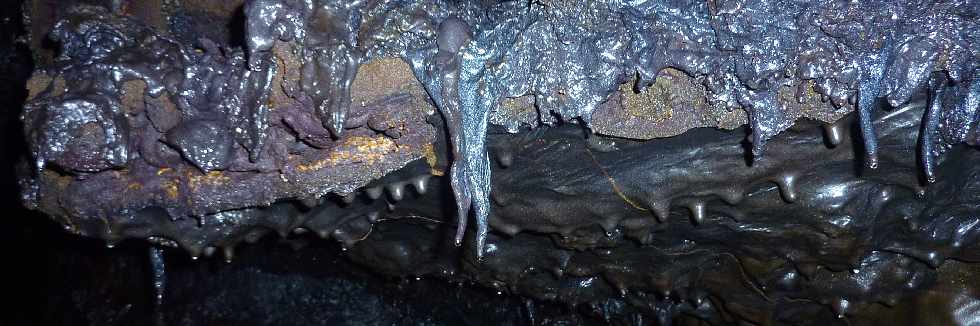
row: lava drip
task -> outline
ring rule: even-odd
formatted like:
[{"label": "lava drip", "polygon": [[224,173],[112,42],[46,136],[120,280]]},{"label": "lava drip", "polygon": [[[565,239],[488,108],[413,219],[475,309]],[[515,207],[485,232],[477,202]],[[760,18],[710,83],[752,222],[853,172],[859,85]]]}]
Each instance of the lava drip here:
[{"label": "lava drip", "polygon": [[866,164],[869,168],[874,169],[878,167],[878,145],[877,136],[872,122],[874,106],[881,93],[881,84],[886,70],[890,66],[891,50],[892,52],[891,40],[888,39],[878,53],[872,54],[865,57],[860,60],[861,68],[858,93],[857,109],[861,134],[863,138]]},{"label": "lava drip", "polygon": [[450,169],[450,180],[457,206],[458,222],[455,237],[456,246],[462,243],[468,223],[469,215],[472,209],[477,228],[476,238],[477,256],[482,257],[488,228],[490,177],[489,157],[486,148],[486,137],[490,109],[497,97],[487,94],[484,81],[486,61],[494,54],[474,42],[470,25],[458,17],[450,17],[439,24],[436,53],[415,53],[410,61],[419,79],[424,81],[430,95],[445,119],[452,149],[453,159]]},{"label": "lava drip", "polygon": [[937,136],[940,122],[939,117],[942,108],[941,101],[946,88],[940,84],[945,81],[943,77],[931,78],[928,93],[928,102],[922,122],[922,126],[920,152],[920,159],[927,182],[932,183],[936,181],[934,169],[935,167],[935,159],[937,155],[935,147],[936,143],[935,137]]},{"label": "lava drip", "polygon": [[312,99],[317,115],[323,125],[335,138],[339,138],[343,132],[351,104],[351,87],[360,65],[367,57],[363,48],[359,47],[358,38],[365,2],[325,1],[299,3],[295,1],[276,1],[259,0],[248,2],[245,7],[247,20],[246,25],[247,43],[250,57],[249,64],[253,70],[261,68],[276,40],[287,41],[296,40],[303,45],[301,49],[302,66],[300,74],[300,89]]},{"label": "lava drip", "polygon": [[158,325],[164,325],[161,314],[167,285],[167,279],[165,262],[163,249],[158,247],[150,247],[148,257],[149,255],[150,268],[152,271],[152,279],[154,314]]},{"label": "lava drip", "polygon": [[953,145],[964,142],[976,146],[977,142],[969,138],[971,133],[976,134],[977,124],[980,118],[977,112],[980,107],[980,80],[975,79],[978,77],[975,71],[972,79],[957,82],[952,82],[942,73],[933,74],[928,87],[929,103],[922,119],[921,145],[919,154],[924,174],[927,182],[932,183],[936,181],[935,172],[937,161]]}]

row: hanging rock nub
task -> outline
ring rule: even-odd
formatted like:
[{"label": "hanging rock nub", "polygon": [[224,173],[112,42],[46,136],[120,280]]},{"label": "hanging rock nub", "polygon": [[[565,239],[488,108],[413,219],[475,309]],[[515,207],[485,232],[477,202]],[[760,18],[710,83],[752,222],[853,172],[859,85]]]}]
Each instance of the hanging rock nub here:
[{"label": "hanging rock nub", "polygon": [[379,220],[380,212],[375,211],[371,211],[373,212],[370,212],[365,215],[367,220],[371,223],[374,223],[378,221]]},{"label": "hanging rock nub", "polygon": [[375,187],[371,187],[364,189],[365,194],[372,200],[376,200],[382,196],[383,192],[383,190],[381,186],[377,186]]},{"label": "hanging rock nub", "polygon": [[833,123],[828,123],[823,125],[823,131],[826,143],[828,147],[833,148],[841,144],[845,136],[846,128],[838,122]]},{"label": "hanging rock nub", "polygon": [[399,182],[395,182],[397,183],[392,183],[385,186],[390,198],[396,202],[402,200],[404,197],[404,191],[405,183]]},{"label": "hanging rock nub", "polygon": [[777,185],[784,200],[791,203],[795,202],[798,198],[796,190],[796,183],[797,177],[793,174],[784,174],[774,179],[773,182]]},{"label": "hanging rock nub", "polygon": [[415,189],[415,190],[419,195],[423,195],[427,192],[428,188],[428,182],[431,177],[430,175],[424,175],[413,178],[411,181],[411,183]]},{"label": "hanging rock nub", "polygon": [[513,163],[513,153],[507,149],[497,148],[493,151],[497,154],[495,156],[498,163],[502,168],[509,168]]},{"label": "hanging rock nub", "polygon": [[340,228],[336,228],[329,234],[335,239],[342,240],[350,237],[350,235]]},{"label": "hanging rock nub", "polygon": [[345,239],[340,241],[342,247],[342,251],[346,251],[354,247],[358,241],[357,239]]},{"label": "hanging rock nub", "polygon": [[877,169],[879,165],[879,161],[877,153],[866,153],[866,165],[869,169],[873,170]]},{"label": "hanging rock nub", "polygon": [[607,238],[613,237],[615,233],[619,233],[617,229],[622,218],[621,216],[610,215],[605,219],[601,220],[598,224],[603,230]]},{"label": "hanging rock nub", "polygon": [[235,255],[234,250],[234,245],[229,245],[224,247],[223,246],[223,251],[224,259],[226,263],[231,263]]},{"label": "hanging rock nub", "polygon": [[107,239],[107,243],[109,242],[116,243],[120,241],[119,231],[119,227],[113,222],[110,221],[105,223],[105,228],[103,228],[103,238]]},{"label": "hanging rock nub", "polygon": [[766,141],[761,133],[753,130],[749,138],[749,142],[753,145],[751,147],[752,161],[757,162],[761,161],[764,157],[765,151],[765,145]]},{"label": "hanging rock nub", "polygon": [[819,264],[807,262],[803,262],[801,263],[796,263],[795,265],[798,272],[810,281],[812,279],[819,268]]},{"label": "hanging rock nub", "polygon": [[850,303],[847,299],[841,298],[837,298],[831,303],[831,307],[835,314],[837,318],[844,318],[848,311],[850,307]]},{"label": "hanging rock nub", "polygon": [[321,204],[320,198],[316,197],[303,197],[305,198],[300,198],[298,201],[304,209],[311,209]]},{"label": "hanging rock nub", "polygon": [[[515,236],[523,230],[520,227],[516,225],[508,223],[503,223],[500,225],[495,226],[495,230],[512,237]],[[436,226],[432,223],[427,224],[427,226]]]},{"label": "hanging rock nub", "polygon": [[731,187],[727,187],[722,191],[716,194],[726,203],[733,206],[739,204],[744,198],[744,191],[737,187],[733,186]]},{"label": "hanging rock nub", "polygon": [[203,249],[198,245],[186,245],[185,248],[189,254],[192,260],[197,260],[202,254]]},{"label": "hanging rock nub", "polygon": [[326,239],[330,237],[332,232],[329,230],[326,229],[316,230],[317,237],[318,236],[322,239]]},{"label": "hanging rock nub", "polygon": [[647,205],[654,216],[658,222],[662,223],[666,222],[669,216],[670,212],[670,201],[661,199],[653,199],[649,200]]},{"label": "hanging rock nub", "polygon": [[349,205],[353,203],[356,197],[356,194],[352,193],[341,196],[339,196],[341,200],[344,205]]},{"label": "hanging rock nub", "polygon": [[620,296],[624,298],[627,297],[628,293],[629,293],[628,288],[624,285],[617,285],[616,287]]},{"label": "hanging rock nub", "polygon": [[703,223],[705,219],[706,213],[706,204],[702,201],[694,201],[687,206],[690,211],[692,220],[695,225],[699,225]]},{"label": "hanging rock nub", "polygon": [[341,245],[343,251],[346,251],[353,247],[357,242],[361,240],[360,238],[350,233],[345,231],[339,228],[333,232],[333,236]]}]

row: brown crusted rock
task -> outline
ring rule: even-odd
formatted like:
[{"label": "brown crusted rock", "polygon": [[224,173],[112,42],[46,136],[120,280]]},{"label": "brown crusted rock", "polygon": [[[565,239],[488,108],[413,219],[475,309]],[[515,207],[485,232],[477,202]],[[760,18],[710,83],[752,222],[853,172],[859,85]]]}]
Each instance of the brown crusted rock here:
[{"label": "brown crusted rock", "polygon": [[[733,129],[748,123],[748,119],[744,109],[731,109],[707,101],[706,92],[700,81],[678,70],[667,68],[657,77],[653,85],[641,92],[635,92],[632,87],[632,83],[623,84],[618,96],[614,96],[596,111],[593,122],[593,128],[595,132],[606,135],[634,139],[650,139],[676,136],[690,129],[702,127],[715,127],[723,129]],[[828,102],[822,102],[819,95],[813,89],[811,82],[804,82],[798,85],[780,88],[778,99],[788,117],[794,119],[807,118],[830,122],[836,121],[852,110],[851,106],[839,110]]]},{"label": "brown crusted rock", "polygon": [[[651,86],[639,92],[634,91],[634,81],[622,84],[619,90],[597,109],[592,118],[591,125],[593,131],[603,135],[642,140],[675,136],[693,128],[714,127],[728,130],[737,128],[748,123],[748,118],[744,108],[734,109],[728,108],[720,103],[712,103],[708,101],[707,91],[700,80],[692,77],[677,69],[667,68],[660,73]],[[850,106],[838,108],[829,102],[822,101],[810,80],[779,88],[778,100],[787,116],[793,119],[805,118],[814,119],[830,123],[836,121],[854,109]],[[490,123],[504,126],[515,132],[522,127],[536,126],[540,118],[531,95],[515,98],[506,98],[490,117]]]},{"label": "brown crusted rock", "polygon": [[[270,67],[251,71],[244,66],[243,52],[203,39],[195,45],[171,39],[178,30],[146,29],[144,17],[131,11],[161,11],[170,16],[175,8],[154,2],[140,5],[124,0],[118,9],[84,6],[69,10],[69,24],[59,27],[60,42],[70,49],[62,60],[79,60],[74,65],[56,64],[38,70],[28,84],[30,96],[24,119],[36,153],[38,172],[23,176],[28,205],[60,218],[71,230],[102,238],[101,224],[127,219],[147,209],[158,209],[175,220],[233,210],[247,209],[285,200],[318,198],[332,192],[346,194],[416,159],[432,155],[435,128],[425,121],[435,111],[407,65],[399,59],[380,59],[364,62],[354,81],[352,116],[343,137],[335,138],[322,126],[307,95],[298,91],[302,65],[294,42],[276,42]],[[210,2],[176,8],[183,11],[230,18],[242,3],[238,1],[221,4]],[[111,35],[95,46],[76,44],[81,35]]]}]

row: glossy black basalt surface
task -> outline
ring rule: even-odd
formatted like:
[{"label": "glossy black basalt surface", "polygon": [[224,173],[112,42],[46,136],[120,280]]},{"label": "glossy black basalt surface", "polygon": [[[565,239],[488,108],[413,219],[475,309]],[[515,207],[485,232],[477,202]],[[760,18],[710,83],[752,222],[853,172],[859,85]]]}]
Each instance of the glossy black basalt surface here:
[{"label": "glossy black basalt surface", "polygon": [[[975,166],[980,85],[977,81],[978,4],[969,1],[812,3],[804,1],[686,2],[630,2],[246,1],[239,12],[240,40],[187,39],[199,25],[184,15],[162,28],[113,9],[89,5],[67,10],[50,34],[60,56],[39,66],[29,84],[30,94],[12,93],[13,103],[27,96],[21,122],[27,150],[18,172],[22,202],[49,215],[70,232],[105,240],[118,254],[101,253],[92,242],[54,236],[46,267],[83,271],[50,287],[48,309],[76,309],[64,323],[110,324],[143,321],[171,324],[243,323],[618,324],[971,324],[980,321],[980,170]],[[606,112],[628,83],[641,93],[665,67],[681,73],[702,87],[713,110],[743,110],[748,117],[746,129],[726,131],[688,126],[684,134],[662,139],[627,139],[592,133],[594,112]],[[379,62],[407,64],[412,84],[373,98],[356,95],[396,73],[356,85],[358,73]],[[816,123],[788,113],[815,95],[835,118]],[[529,100],[534,122],[499,114],[506,101]],[[135,273],[132,278],[106,279],[104,274]],[[154,249],[122,240],[148,239]],[[440,297],[407,303],[413,295]],[[336,239],[340,247],[327,245],[316,238]],[[303,249],[289,252],[272,241]]]},{"label": "glossy black basalt surface", "polygon": [[[57,249],[50,266],[69,266],[83,277],[57,281],[53,287],[72,292],[70,302],[53,303],[55,307],[77,309],[78,322],[104,323],[155,318],[181,323],[233,322],[260,324],[336,322],[340,323],[521,324],[647,324],[703,320],[715,325],[749,321],[760,324],[873,324],[885,319],[897,324],[969,324],[976,321],[977,266],[977,168],[953,163],[973,161],[979,153],[966,147],[953,150],[938,171],[940,178],[928,188],[918,188],[911,151],[881,157],[888,164],[871,175],[855,176],[863,168],[853,160],[859,153],[847,141],[828,149],[820,124],[797,125],[772,141],[772,158],[780,159],[784,150],[802,162],[807,154],[824,158],[813,170],[786,157],[783,168],[755,166],[764,171],[781,170],[797,178],[794,183],[777,183],[763,177],[747,184],[739,201],[712,193],[676,199],[663,222],[657,222],[654,213],[631,206],[639,187],[623,175],[654,181],[661,172],[622,159],[653,145],[664,149],[661,160],[696,155],[689,143],[694,141],[715,153],[742,146],[738,134],[699,129],[665,141],[638,142],[616,139],[614,149],[588,142],[577,127],[560,127],[519,135],[495,134],[490,137],[491,148],[506,148],[513,159],[509,167],[495,167],[496,178],[536,184],[505,191],[513,181],[496,185],[494,189],[514,196],[495,199],[491,225],[504,231],[516,225],[525,229],[513,236],[491,232],[486,256],[478,262],[470,246],[455,247],[451,186],[445,178],[430,179],[425,194],[405,193],[400,201],[364,198],[349,204],[327,201],[321,209],[374,210],[372,222],[350,241],[330,246],[313,233],[266,237],[255,244],[241,246],[230,264],[218,259],[192,260],[180,250],[164,249],[166,280],[162,304],[155,308],[150,302],[152,272],[143,242],[126,241],[107,251],[100,242],[59,237],[50,243],[71,243],[75,249]],[[915,138],[907,119],[923,111],[920,104],[877,119],[885,148],[903,148]],[[402,183],[419,161],[367,188]],[[579,166],[568,155],[594,155],[594,166]],[[408,298],[446,290],[447,301]],[[606,229],[604,215],[619,213],[620,226]],[[302,218],[285,211],[264,217],[269,221]],[[746,162],[744,155],[718,156],[716,162]],[[590,201],[566,200],[571,188]],[[549,162],[559,170],[520,168]],[[578,180],[578,187],[561,188],[561,180]],[[124,279],[103,279],[109,274],[131,275]],[[492,313],[478,308],[488,304],[501,310]],[[516,209],[533,211],[527,215],[508,214]],[[577,225],[566,232],[554,231],[567,225]],[[695,214],[697,205],[704,205],[700,219]],[[386,277],[365,274],[361,267]],[[305,223],[303,228],[322,229]]]},{"label": "glossy black basalt surface", "polygon": [[[977,216],[980,201],[971,189],[978,187],[977,169],[961,166],[939,172],[944,178],[924,189],[919,184],[914,153],[915,125],[908,122],[923,111],[921,104],[894,111],[875,119],[883,148],[901,149],[880,157],[889,166],[866,172],[854,159],[861,154],[847,139],[829,149],[819,125],[800,124],[770,141],[770,163],[758,163],[743,171],[730,168],[747,164],[737,134],[698,129],[672,139],[643,142],[616,140],[615,150],[589,144],[575,127],[491,138],[492,148],[505,147],[514,160],[508,168],[496,168],[491,225],[507,235],[490,235],[486,257],[478,262],[469,251],[460,267],[440,251],[449,235],[420,236],[425,232],[397,230],[376,223],[374,234],[354,246],[350,256],[361,263],[395,275],[417,275],[420,271],[463,278],[542,300],[595,305],[605,302],[622,307],[605,312],[625,321],[635,313],[664,322],[680,314],[697,316],[717,325],[745,320],[760,324],[807,324],[846,323],[853,319],[868,322],[882,310],[894,312],[915,308],[929,291],[947,291],[949,312],[931,314],[956,325],[976,322],[975,300],[975,276],[945,278],[936,268],[967,269],[977,261]],[[642,193],[667,174],[657,201],[673,200],[674,204],[659,223],[642,204],[653,195]],[[433,218],[445,214],[404,201],[395,208],[394,216]],[[949,166],[974,160],[977,152],[964,147],[947,158]],[[674,169],[668,162],[699,161],[697,173],[685,174],[693,168]],[[638,161],[652,148],[657,148],[654,168]],[[671,186],[683,190],[679,196],[669,197]],[[579,164],[578,156],[591,157],[591,164]],[[712,185],[702,190],[689,182]],[[917,324],[929,321],[917,319],[900,323]],[[538,169],[539,164],[558,169]]]}]

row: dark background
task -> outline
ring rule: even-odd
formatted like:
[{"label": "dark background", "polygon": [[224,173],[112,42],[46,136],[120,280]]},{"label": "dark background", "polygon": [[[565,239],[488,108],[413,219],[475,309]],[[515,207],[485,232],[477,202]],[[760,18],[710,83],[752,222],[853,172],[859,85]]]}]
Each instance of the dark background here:
[{"label": "dark background", "polygon": [[2,110],[0,117],[0,130],[3,134],[0,141],[0,165],[2,169],[0,204],[3,208],[0,216],[2,235],[0,244],[3,260],[2,276],[5,312],[0,315],[0,324],[21,324],[41,321],[37,318],[44,312],[43,305],[49,289],[47,263],[54,243],[68,240],[52,232],[57,226],[35,213],[24,209],[20,203],[15,176],[15,164],[25,150],[19,117],[23,102],[27,94],[24,85],[33,67],[27,44],[17,40],[25,35],[21,12],[21,1],[6,1],[0,8],[0,106]]}]

